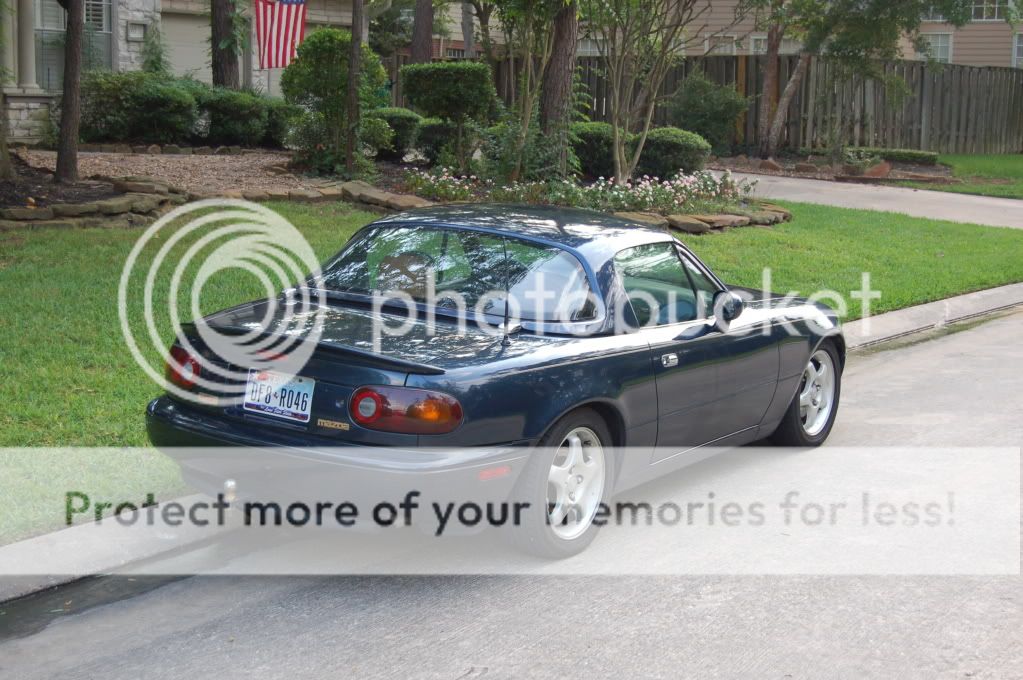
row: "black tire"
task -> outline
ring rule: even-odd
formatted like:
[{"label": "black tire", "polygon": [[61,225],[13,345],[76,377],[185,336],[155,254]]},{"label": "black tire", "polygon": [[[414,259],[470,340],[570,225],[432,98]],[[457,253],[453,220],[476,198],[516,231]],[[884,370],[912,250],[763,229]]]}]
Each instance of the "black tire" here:
[{"label": "black tire", "polygon": [[768,437],[772,443],[779,446],[802,447],[816,447],[822,444],[828,437],[834,425],[840,405],[842,366],[836,347],[832,341],[826,340],[817,349],[827,351],[835,371],[835,389],[831,412],[825,425],[821,431],[811,436],[804,428],[800,412],[799,399],[802,383],[797,388],[782,420],[774,432]]},{"label": "black tire", "polygon": [[580,553],[592,543],[600,529],[600,524],[593,522],[578,536],[568,540],[556,534],[549,520],[547,494],[549,474],[556,457],[556,449],[572,430],[582,427],[588,428],[596,435],[603,450],[604,460],[603,486],[599,503],[606,503],[613,481],[614,463],[611,450],[612,439],[607,424],[599,414],[589,408],[581,408],[566,415],[551,428],[534,450],[513,491],[511,501],[530,504],[521,514],[521,521],[516,525],[508,527],[508,537],[511,544],[518,550],[547,559],[563,559]]}]

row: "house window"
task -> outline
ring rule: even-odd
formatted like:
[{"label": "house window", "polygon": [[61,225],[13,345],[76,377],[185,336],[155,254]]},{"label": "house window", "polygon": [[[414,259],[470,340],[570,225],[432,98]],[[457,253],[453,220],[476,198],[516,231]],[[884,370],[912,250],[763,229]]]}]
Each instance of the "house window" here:
[{"label": "house window", "polygon": [[735,35],[720,35],[708,37],[705,41],[705,54],[710,55],[735,55],[737,42]]},{"label": "house window", "polygon": [[951,63],[952,39],[952,35],[947,33],[934,33],[932,34],[925,34],[923,37],[929,45],[928,56],[935,61],[942,63]]},{"label": "house window", "polygon": [[464,59],[466,55],[465,49],[458,49],[448,48],[446,51],[447,58],[454,59]]},{"label": "house window", "polygon": [[1015,39],[1013,57],[1013,66],[1017,68],[1023,68],[1023,33],[1019,33],[1015,35]]},{"label": "house window", "polygon": [[600,56],[600,44],[597,39],[589,38],[583,38],[578,41],[577,48],[577,56],[584,57],[593,57]]},{"label": "house window", "polygon": [[[64,59],[64,36],[66,25],[66,13],[56,0],[36,0],[35,6],[36,18],[36,53],[37,77],[42,88],[49,91],[60,91],[62,87]],[[85,26],[83,41],[83,70],[112,67],[112,9],[111,0],[84,0]]]},{"label": "house window", "polygon": [[[761,55],[766,54],[767,48],[767,37],[763,35],[755,35],[750,37],[750,54],[755,55]],[[789,38],[783,38],[782,42],[779,48],[779,54],[798,54],[801,48],[801,42],[797,40]]]},{"label": "house window", "polygon": [[922,21],[927,22],[945,23],[945,19],[942,13],[934,8],[930,8],[921,17]]},{"label": "house window", "polygon": [[975,0],[972,6],[972,19],[975,21],[1001,21],[1006,19],[1009,13],[1008,6],[1009,0]]}]

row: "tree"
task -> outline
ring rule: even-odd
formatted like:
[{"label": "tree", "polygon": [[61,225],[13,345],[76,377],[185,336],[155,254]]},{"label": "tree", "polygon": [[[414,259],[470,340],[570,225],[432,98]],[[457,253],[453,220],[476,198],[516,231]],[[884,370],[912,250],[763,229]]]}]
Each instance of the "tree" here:
[{"label": "tree", "polygon": [[244,41],[239,38],[239,23],[242,19],[238,14],[233,0],[211,0],[211,54],[212,80],[214,85],[235,89],[240,88],[240,76],[238,55]]},{"label": "tree", "polygon": [[[602,57],[609,96],[610,122],[613,128],[614,173],[616,182],[623,183],[634,173],[649,132],[655,108],[660,98],[659,92],[668,72],[682,57],[688,44],[706,38],[706,24],[696,25],[710,10],[712,0],[580,0],[582,13],[597,40],[598,49]],[[634,131],[635,142],[631,144],[630,135]],[[724,27],[715,36],[731,27]]]},{"label": "tree", "polygon": [[[924,50],[919,33],[922,17],[937,11],[952,25],[960,26],[970,20],[973,0],[742,0],[736,12],[753,15],[758,28],[767,32],[763,93],[759,105],[759,154],[765,157],[775,154],[780,146],[782,132],[787,121],[790,105],[814,56],[825,56],[834,61],[844,72],[868,78],[879,76],[877,61],[898,58],[901,53],[900,43],[906,35],[920,48]],[[780,94],[775,98],[779,85],[779,54],[782,42],[787,37],[799,40],[802,45],[797,63]]]},{"label": "tree", "polygon": [[411,63],[429,63],[432,59],[433,26],[434,14],[433,0],[416,0],[415,5],[413,30],[411,46]]},{"label": "tree", "polygon": [[54,180],[59,183],[75,183],[78,179],[77,153],[81,112],[80,95],[84,25],[84,0],[60,0],[61,5],[67,13],[65,43],[63,86],[60,126],[58,136],[57,155]]},{"label": "tree", "polygon": [[359,84],[361,76],[362,31],[357,28],[362,26],[363,20],[364,4],[363,0],[352,0],[352,23],[353,27],[349,62],[347,84],[347,131],[345,155],[346,168],[350,174],[354,174],[358,141],[358,128],[360,120]]},{"label": "tree", "polygon": [[484,0],[468,0],[473,16],[479,25],[480,43],[483,50],[484,57],[490,65],[496,78],[496,70],[499,64],[493,40],[491,28],[491,18],[496,8],[495,3]]},{"label": "tree", "polygon": [[576,0],[572,0],[560,8],[553,20],[553,42],[550,59],[544,72],[540,106],[540,122],[544,134],[552,135],[567,125],[570,114],[578,37],[578,5]]},{"label": "tree", "polygon": [[[8,125],[7,116],[0,116],[0,180],[12,180],[16,179],[16,175],[11,158],[7,141],[8,137]],[[0,91],[0,111],[6,111],[6,104],[5,97]]]}]

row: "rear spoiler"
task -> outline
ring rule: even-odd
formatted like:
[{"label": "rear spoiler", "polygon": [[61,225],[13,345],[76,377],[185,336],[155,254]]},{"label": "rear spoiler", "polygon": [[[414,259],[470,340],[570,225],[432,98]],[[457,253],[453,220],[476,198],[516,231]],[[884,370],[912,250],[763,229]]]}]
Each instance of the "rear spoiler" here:
[{"label": "rear spoiler", "polygon": [[[370,365],[391,370],[399,370],[409,373],[425,375],[440,375],[445,373],[444,369],[431,365],[383,355],[361,348],[328,341],[321,341],[316,344],[319,351],[340,356],[356,357]],[[250,333],[252,329],[237,326],[218,324],[210,324],[211,328],[228,335],[241,335]],[[193,322],[182,324],[182,331],[187,335],[194,336],[198,335]],[[283,341],[291,337],[280,334],[264,333],[257,336],[257,340],[276,337]]]}]

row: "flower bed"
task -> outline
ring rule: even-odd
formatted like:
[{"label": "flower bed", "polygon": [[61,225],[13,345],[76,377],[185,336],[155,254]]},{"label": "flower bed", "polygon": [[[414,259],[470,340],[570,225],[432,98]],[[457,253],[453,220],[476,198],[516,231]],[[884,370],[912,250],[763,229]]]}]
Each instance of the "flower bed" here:
[{"label": "flower bed", "polygon": [[544,182],[520,182],[500,185],[474,176],[458,176],[446,168],[429,171],[414,169],[405,172],[404,183],[406,190],[420,197],[441,202],[474,200],[514,203],[558,205],[592,209],[605,212],[632,211],[654,212],[664,215],[727,210],[748,204],[756,181],[736,180],[727,171],[719,178],[706,171],[679,175],[667,181],[645,176],[641,179],[620,184],[601,178],[591,184],[581,184],[567,179]]}]

